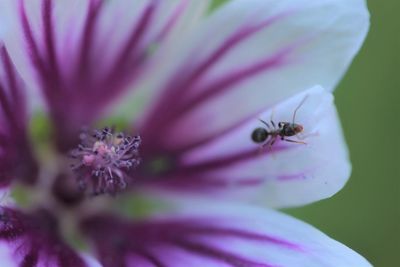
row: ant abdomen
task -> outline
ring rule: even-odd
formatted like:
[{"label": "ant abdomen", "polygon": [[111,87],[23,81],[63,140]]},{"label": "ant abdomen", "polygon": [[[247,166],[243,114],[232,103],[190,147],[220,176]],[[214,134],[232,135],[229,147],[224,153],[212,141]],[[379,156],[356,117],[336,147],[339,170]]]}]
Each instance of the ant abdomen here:
[{"label": "ant abdomen", "polygon": [[265,141],[268,137],[269,133],[268,132],[266,129],[259,127],[261,128],[256,128],[252,133],[251,137],[254,142],[257,143],[261,143]]}]

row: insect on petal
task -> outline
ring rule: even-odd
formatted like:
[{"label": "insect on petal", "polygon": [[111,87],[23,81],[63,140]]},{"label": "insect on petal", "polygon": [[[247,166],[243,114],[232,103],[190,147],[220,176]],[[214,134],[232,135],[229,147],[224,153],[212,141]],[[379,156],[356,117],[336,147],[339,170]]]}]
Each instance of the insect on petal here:
[{"label": "insect on petal", "polygon": [[165,72],[151,79],[160,81],[153,86],[159,90],[159,94],[140,121],[139,127],[144,140],[151,140],[143,146],[153,152],[174,152],[180,148],[192,145],[219,134],[239,121],[255,115],[265,108],[318,84],[331,92],[343,75],[365,38],[369,23],[369,14],[364,0],[279,1],[269,0],[232,0],[213,13],[178,44],[175,51],[169,51],[170,58],[163,57],[159,66]]},{"label": "insect on petal", "polygon": [[[174,161],[175,167],[161,179],[155,180],[148,188],[163,189],[159,193],[173,194],[179,191],[178,197],[193,197],[193,195],[251,201],[277,207],[295,206],[305,204],[329,197],[341,189],[349,177],[351,169],[346,146],[331,94],[322,88],[317,86],[265,110],[257,115],[244,120],[234,128],[229,129],[226,133],[216,136],[200,146],[186,150]],[[251,139],[252,132],[259,127],[267,127],[259,119],[265,120],[272,128],[271,117],[277,128],[278,122],[292,122],[294,113],[298,107],[295,122],[303,126],[304,131],[287,139],[306,144],[282,141],[279,136],[273,145],[264,147]]]}]

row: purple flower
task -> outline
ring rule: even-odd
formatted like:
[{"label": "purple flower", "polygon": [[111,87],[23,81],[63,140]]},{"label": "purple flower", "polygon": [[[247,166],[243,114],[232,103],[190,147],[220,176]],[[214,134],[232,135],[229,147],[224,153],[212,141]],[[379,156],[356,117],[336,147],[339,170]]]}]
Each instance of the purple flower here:
[{"label": "purple flower", "polygon": [[[208,13],[209,1],[171,0],[72,0],[3,0],[0,4],[0,183],[3,193],[0,211],[0,250],[1,266],[37,267],[46,266],[136,266],[140,267],[233,266],[259,267],[282,266],[371,266],[361,256],[309,226],[272,210],[239,203],[251,202],[277,208],[305,204],[331,196],[343,187],[350,174],[350,164],[331,93],[362,44],[368,28],[368,13],[364,0],[333,0],[311,1],[233,0],[213,13]],[[251,134],[259,127],[257,139]],[[39,120],[48,127],[37,126]]]}]

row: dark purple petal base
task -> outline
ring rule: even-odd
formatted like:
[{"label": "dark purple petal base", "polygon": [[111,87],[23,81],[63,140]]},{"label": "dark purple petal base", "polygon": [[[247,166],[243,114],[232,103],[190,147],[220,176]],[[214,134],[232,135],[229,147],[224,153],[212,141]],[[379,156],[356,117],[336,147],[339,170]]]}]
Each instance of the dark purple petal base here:
[{"label": "dark purple petal base", "polygon": [[53,266],[72,267],[83,267],[87,266],[78,254],[63,242],[58,232],[58,224],[55,217],[45,210],[40,210],[28,215],[13,209],[7,208],[0,208],[0,242],[5,242],[10,248],[12,255],[19,267]]}]

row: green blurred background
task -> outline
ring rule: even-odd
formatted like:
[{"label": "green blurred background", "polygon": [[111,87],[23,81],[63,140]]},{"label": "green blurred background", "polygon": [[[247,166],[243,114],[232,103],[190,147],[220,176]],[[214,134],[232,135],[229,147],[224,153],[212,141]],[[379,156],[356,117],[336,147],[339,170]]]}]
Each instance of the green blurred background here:
[{"label": "green blurred background", "polygon": [[[305,207],[286,211],[299,218],[310,223],[329,235],[357,251],[368,259],[374,266],[383,267],[395,267],[400,266],[400,258],[398,254],[400,249],[400,102],[400,0],[369,0],[368,4],[371,15],[371,27],[366,42],[336,92],[336,101],[351,154],[353,169],[352,176],[345,188],[332,198]],[[217,0],[215,4],[219,4],[227,0]]]},{"label": "green blurred background", "polygon": [[361,51],[335,93],[337,106],[340,113],[345,134],[350,150],[353,167],[353,173],[348,183],[344,189],[332,198],[303,208],[290,211],[293,215],[312,224],[331,236],[362,254],[375,266],[393,267],[400,266],[399,251],[400,247],[400,103],[400,0],[369,0],[368,4],[371,15],[371,26],[369,34]]}]

